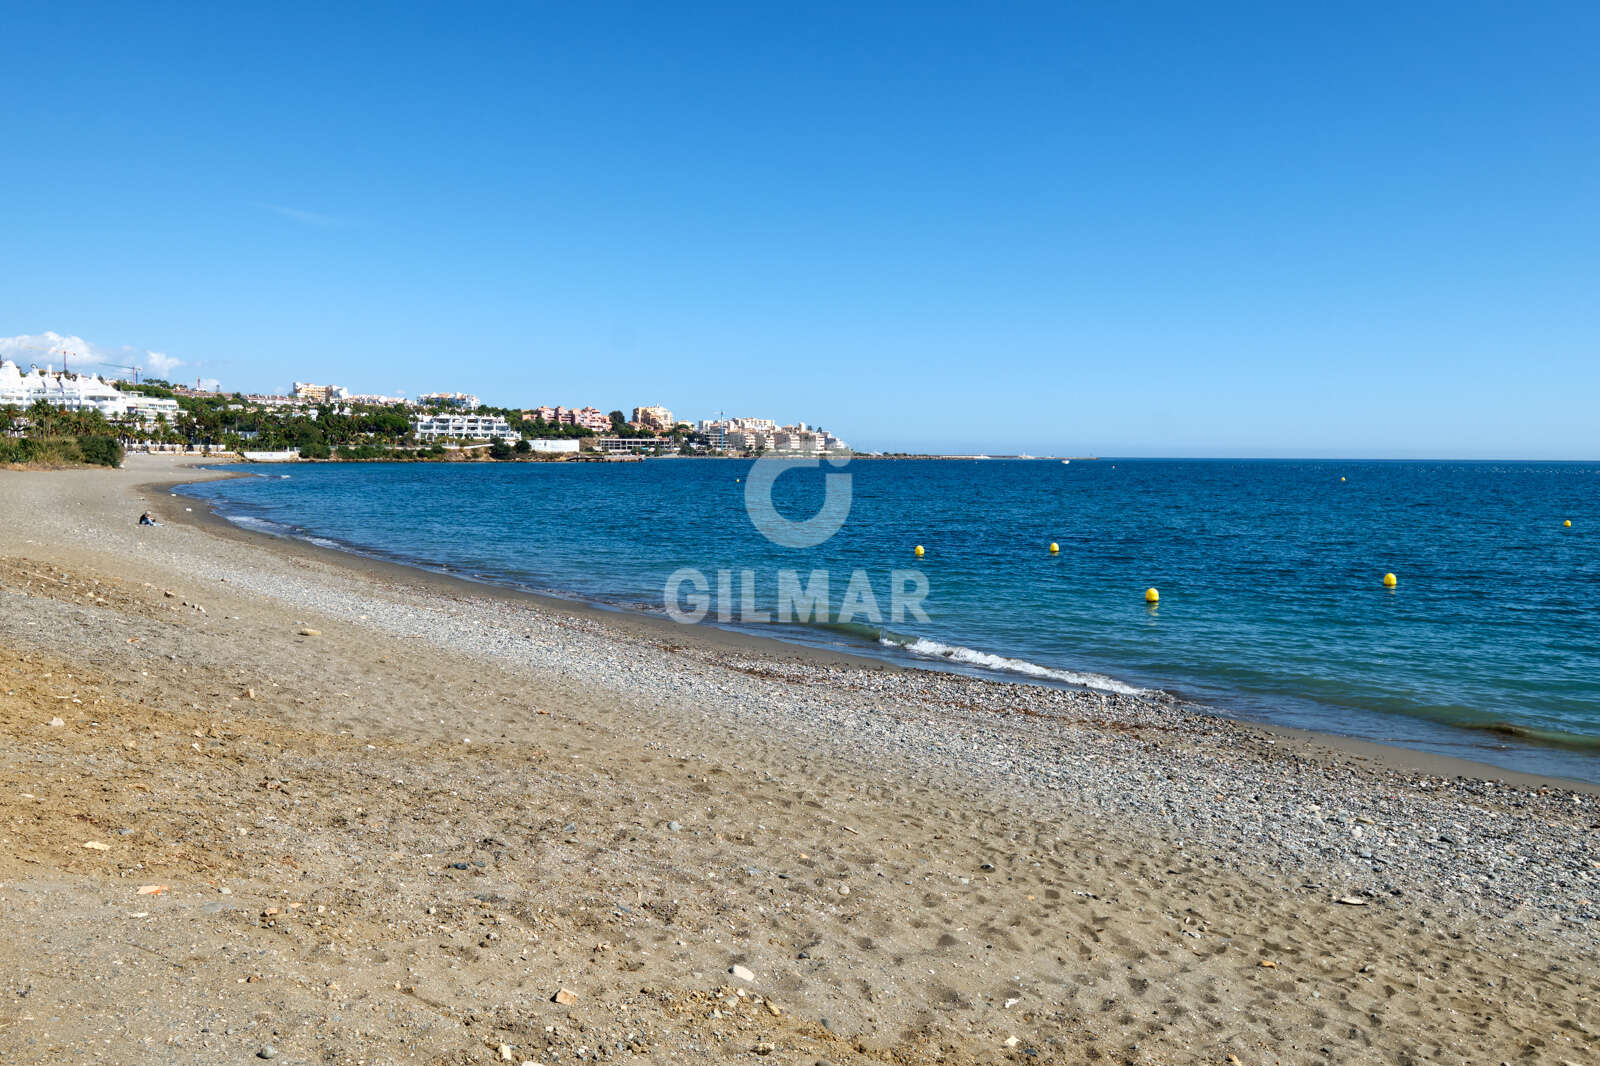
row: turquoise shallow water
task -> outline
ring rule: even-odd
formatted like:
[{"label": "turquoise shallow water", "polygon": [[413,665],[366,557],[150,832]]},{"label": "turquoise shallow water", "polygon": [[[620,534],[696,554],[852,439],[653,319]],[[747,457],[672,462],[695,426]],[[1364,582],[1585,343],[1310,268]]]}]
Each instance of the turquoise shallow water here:
[{"label": "turquoise shallow water", "polygon": [[[886,618],[843,627],[748,623],[772,635],[964,670],[1044,681],[1171,689],[1244,717],[1404,744],[1538,772],[1600,781],[1600,468],[1598,464],[1101,460],[1097,461],[853,461],[846,466],[853,502],[838,534],[810,549],[782,548],[757,533],[745,509],[749,461],[661,460],[626,464],[328,464],[238,468],[256,476],[185,488],[242,524],[480,579],[628,608],[661,611],[668,576],[682,567],[702,571],[713,596],[722,569],[735,599],[748,569],[755,608],[776,607],[780,571],[827,569],[835,613],[854,571],[862,570]],[[780,514],[803,519],[822,504],[823,470],[796,470],[779,477],[774,495]],[[927,579],[926,620],[887,618],[895,569],[914,569]],[[1160,607],[1146,607],[1144,589],[1159,586]],[[1380,584],[1388,570],[1400,577],[1393,592]]]}]

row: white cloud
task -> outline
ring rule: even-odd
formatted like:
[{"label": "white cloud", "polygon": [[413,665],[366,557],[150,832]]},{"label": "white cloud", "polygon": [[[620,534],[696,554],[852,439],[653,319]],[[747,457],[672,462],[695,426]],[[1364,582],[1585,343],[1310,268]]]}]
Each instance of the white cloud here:
[{"label": "white cloud", "polygon": [[99,358],[95,347],[80,337],[62,335],[53,331],[37,334],[0,338],[0,356],[24,366],[33,363],[60,367],[64,359],[70,364],[86,366]]},{"label": "white cloud", "polygon": [[62,335],[52,330],[36,334],[27,334],[0,338],[0,358],[8,359],[25,368],[32,364],[60,367],[65,363],[71,371],[123,377],[131,372],[130,368],[137,367],[142,376],[164,377],[183,364],[182,360],[167,354],[127,345],[113,347],[98,345],[74,335]]},{"label": "white cloud", "polygon": [[142,363],[145,370],[154,376],[165,377],[174,369],[182,365],[182,361],[165,353],[151,351],[146,353]]}]

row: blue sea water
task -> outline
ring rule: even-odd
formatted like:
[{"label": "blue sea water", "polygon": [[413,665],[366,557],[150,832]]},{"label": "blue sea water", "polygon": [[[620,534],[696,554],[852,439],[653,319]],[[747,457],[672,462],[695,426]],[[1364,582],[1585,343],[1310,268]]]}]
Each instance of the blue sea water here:
[{"label": "blue sea water", "polygon": [[[748,621],[744,626],[779,637],[961,670],[1043,681],[1172,690],[1241,717],[1397,743],[1541,773],[1600,781],[1600,465],[1569,463],[1226,461],[863,460],[782,474],[773,493],[780,513],[798,521],[819,509],[825,472],[848,473],[853,501],[839,533],[811,549],[782,548],[757,533],[746,510],[748,461],[667,459],[633,463],[329,464],[237,468],[254,476],[185,488],[242,524],[483,580],[627,608],[662,611],[667,578],[682,567],[701,571],[714,598],[722,570],[736,600],[748,569],[755,606],[770,611],[778,600],[779,571],[828,570],[835,614],[854,571],[863,571],[884,618],[843,627]],[[926,620],[888,618],[896,570],[917,570],[927,580]],[[1159,606],[1145,604],[1148,586],[1160,588]]]}]

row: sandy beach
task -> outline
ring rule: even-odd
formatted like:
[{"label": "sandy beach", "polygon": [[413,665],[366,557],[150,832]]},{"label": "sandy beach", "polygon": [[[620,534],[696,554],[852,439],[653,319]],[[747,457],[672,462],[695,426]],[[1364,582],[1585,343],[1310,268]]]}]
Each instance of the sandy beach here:
[{"label": "sandy beach", "polygon": [[0,472],[0,1061],[143,1063],[628,1062],[941,1063],[1589,1063],[1600,1059],[1600,802],[1594,789],[1391,749],[1234,723],[1173,699],[1007,684],[915,670],[518,595],[231,529],[158,485],[206,477],[167,457],[131,456],[122,471]]}]

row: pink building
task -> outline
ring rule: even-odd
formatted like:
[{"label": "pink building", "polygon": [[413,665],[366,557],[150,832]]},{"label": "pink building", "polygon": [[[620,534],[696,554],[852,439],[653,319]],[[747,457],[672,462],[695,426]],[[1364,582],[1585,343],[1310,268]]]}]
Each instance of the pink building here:
[{"label": "pink building", "polygon": [[609,415],[591,406],[573,410],[560,405],[553,407],[547,405],[538,407],[527,413],[525,417],[529,419],[542,418],[547,424],[580,426],[598,433],[610,432],[611,422]]}]

